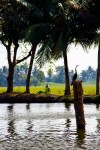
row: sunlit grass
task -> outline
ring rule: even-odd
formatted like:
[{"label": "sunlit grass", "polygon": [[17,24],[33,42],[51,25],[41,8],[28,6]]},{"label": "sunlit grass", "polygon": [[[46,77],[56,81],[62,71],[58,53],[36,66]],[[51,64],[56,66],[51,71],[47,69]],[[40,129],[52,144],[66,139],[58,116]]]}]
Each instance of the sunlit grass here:
[{"label": "sunlit grass", "polygon": [[[64,91],[65,85],[63,84],[54,84],[50,83],[49,85],[50,85],[51,94],[58,95],[64,95]],[[87,85],[83,84],[83,87],[84,95],[95,95],[96,91],[96,89],[95,85]],[[30,91],[33,95],[33,93],[36,94],[40,91],[43,91],[44,93],[45,89],[45,85],[47,84],[42,84],[44,85],[36,86],[32,86],[30,87]],[[25,91],[25,86],[16,86],[18,87],[14,87],[14,93],[24,93]],[[5,93],[7,89],[6,87],[0,87],[0,93]],[[71,95],[73,95],[73,90],[71,85]]]},{"label": "sunlit grass", "polygon": [[83,86],[84,95],[95,95],[96,93],[96,86],[94,85],[87,86],[89,85],[85,86]]},{"label": "sunlit grass", "polygon": [[0,93],[5,93],[7,89],[6,87],[0,87]]}]

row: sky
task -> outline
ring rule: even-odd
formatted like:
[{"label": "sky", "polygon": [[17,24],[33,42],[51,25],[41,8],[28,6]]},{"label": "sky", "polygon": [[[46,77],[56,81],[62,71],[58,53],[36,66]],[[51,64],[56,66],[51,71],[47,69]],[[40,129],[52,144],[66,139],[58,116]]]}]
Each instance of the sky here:
[{"label": "sky", "polygon": [[[73,44],[69,46],[68,51],[68,64],[69,70],[74,70],[76,65],[80,65],[79,66],[77,69],[80,73],[83,70],[85,70],[89,67],[87,66],[91,66],[94,69],[98,68],[97,67],[97,59],[98,47],[96,47],[92,46],[92,47],[87,49],[87,51],[82,49],[81,45],[74,46],[76,45]],[[5,47],[2,45],[0,45],[0,67],[4,66],[5,64],[7,67],[7,56]],[[56,66],[60,66],[63,65],[63,59],[58,60],[60,61],[55,62]],[[46,70],[47,66],[44,66],[44,70]]]},{"label": "sky", "polygon": [[[89,66],[90,66],[94,69],[98,68],[97,67],[97,61],[98,47],[96,47],[92,46],[92,47],[87,49],[83,49],[81,45],[74,46],[76,45],[72,44],[68,50],[68,62],[69,70],[74,70],[76,65],[79,65],[77,69],[80,73],[82,70],[86,70],[88,67]],[[58,63],[59,65],[59,62]]]}]

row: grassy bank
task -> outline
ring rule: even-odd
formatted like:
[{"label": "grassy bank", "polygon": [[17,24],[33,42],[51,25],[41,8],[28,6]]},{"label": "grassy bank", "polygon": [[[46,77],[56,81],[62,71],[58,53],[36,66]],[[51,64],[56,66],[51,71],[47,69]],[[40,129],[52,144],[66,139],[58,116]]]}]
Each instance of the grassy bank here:
[{"label": "grassy bank", "polygon": [[[51,94],[57,95],[61,96],[59,95],[64,95],[64,89],[65,85],[63,84],[61,84],[49,83],[51,92]],[[83,84],[84,95],[95,95],[96,91],[96,88],[94,84]],[[36,94],[40,91],[43,91],[44,93],[45,89],[45,85],[47,84],[43,84],[39,86],[31,86],[30,89],[31,94],[34,94],[32,93]],[[16,86],[18,87],[14,87],[14,93],[24,93],[25,91],[25,86]],[[5,93],[6,91],[6,87],[0,87],[0,93]],[[71,85],[71,95],[73,95],[73,90]]]}]

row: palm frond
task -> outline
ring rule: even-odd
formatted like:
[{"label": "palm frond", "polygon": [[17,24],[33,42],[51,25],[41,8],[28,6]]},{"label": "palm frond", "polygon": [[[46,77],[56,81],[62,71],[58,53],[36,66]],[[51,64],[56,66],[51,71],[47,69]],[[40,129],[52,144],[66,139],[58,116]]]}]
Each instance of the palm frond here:
[{"label": "palm frond", "polygon": [[48,34],[50,33],[50,28],[49,24],[44,24],[46,23],[42,24],[44,23],[38,23],[40,24],[35,24],[31,26],[30,26],[21,32],[20,35],[21,39],[24,39],[25,42],[29,42],[38,44],[40,41],[44,39],[47,35]]},{"label": "palm frond", "polygon": [[37,11],[39,11],[39,8],[37,6],[36,7],[34,3],[35,2],[31,3],[26,0],[16,0],[26,6],[28,8],[33,8]]},{"label": "palm frond", "polygon": [[95,46],[99,45],[97,44],[100,43],[100,31],[98,31],[96,37],[94,41]]},{"label": "palm frond", "polygon": [[64,39],[63,38],[63,33],[61,32],[57,38],[56,40],[54,49],[52,51],[52,57],[57,60],[63,56],[63,51],[66,50],[66,45],[68,44],[66,44]]},{"label": "palm frond", "polygon": [[63,57],[63,51],[66,51],[67,43],[66,41],[65,43],[64,37],[64,33],[61,32],[59,35],[55,32],[54,31],[42,45],[38,52],[37,51],[36,62],[41,66],[42,66],[46,63],[44,62],[50,62],[51,58],[57,60],[62,57]]},{"label": "palm frond", "polygon": [[40,67],[44,66],[45,63],[50,61],[51,57],[51,50],[49,46],[48,46],[50,38],[44,43],[43,43],[41,47],[38,51],[36,57],[36,62]]}]

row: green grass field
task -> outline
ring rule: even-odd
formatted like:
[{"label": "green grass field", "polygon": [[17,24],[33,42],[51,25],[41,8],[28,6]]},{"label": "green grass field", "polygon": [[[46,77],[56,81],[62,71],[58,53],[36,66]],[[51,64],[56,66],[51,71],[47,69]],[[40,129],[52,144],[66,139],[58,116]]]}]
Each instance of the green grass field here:
[{"label": "green grass field", "polygon": [[[51,94],[58,95],[64,95],[64,89],[65,85],[63,84],[61,84],[49,83],[51,92]],[[96,91],[96,89],[95,84],[83,84],[83,87],[84,95],[95,95]],[[45,87],[46,83],[39,86],[31,86],[30,88],[30,92],[35,94],[39,92],[39,91],[43,91],[44,92],[45,91]],[[14,87],[14,92],[17,93],[24,93],[25,91],[25,87],[23,86],[16,86],[18,87]],[[6,91],[6,87],[0,87],[0,93],[5,93]],[[71,95],[73,95],[73,90],[71,85]]]}]

